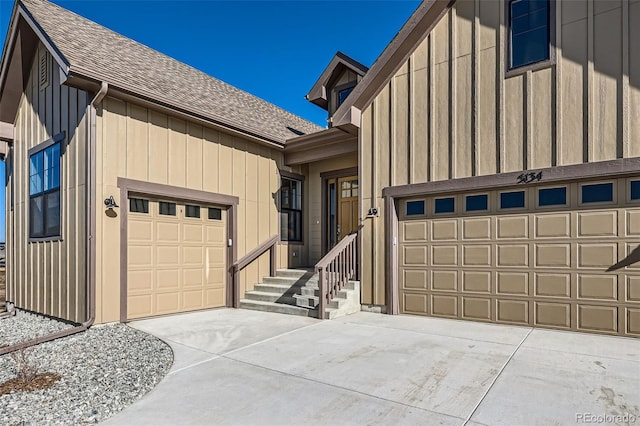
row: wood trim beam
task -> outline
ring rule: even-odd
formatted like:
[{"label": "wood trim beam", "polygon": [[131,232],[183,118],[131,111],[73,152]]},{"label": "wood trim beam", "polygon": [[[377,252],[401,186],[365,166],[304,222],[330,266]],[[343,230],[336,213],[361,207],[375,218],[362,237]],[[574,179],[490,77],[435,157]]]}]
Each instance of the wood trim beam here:
[{"label": "wood trim beam", "polygon": [[15,136],[14,135],[14,125],[11,123],[4,122],[0,122],[0,140],[6,141],[9,142],[13,142]]}]

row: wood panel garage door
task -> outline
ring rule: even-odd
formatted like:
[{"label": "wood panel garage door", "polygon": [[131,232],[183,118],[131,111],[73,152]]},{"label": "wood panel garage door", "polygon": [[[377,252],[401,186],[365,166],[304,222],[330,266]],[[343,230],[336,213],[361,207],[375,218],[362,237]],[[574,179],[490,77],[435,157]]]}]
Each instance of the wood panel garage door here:
[{"label": "wood panel garage door", "polygon": [[404,313],[632,336],[640,336],[640,198],[640,179],[613,179],[594,182],[582,182],[550,187],[539,186],[497,191],[432,196],[399,201],[399,247],[398,251],[400,311]]},{"label": "wood panel garage door", "polygon": [[130,319],[225,306],[226,234],[226,211],[217,208],[132,197],[129,201],[128,230],[127,318]]}]

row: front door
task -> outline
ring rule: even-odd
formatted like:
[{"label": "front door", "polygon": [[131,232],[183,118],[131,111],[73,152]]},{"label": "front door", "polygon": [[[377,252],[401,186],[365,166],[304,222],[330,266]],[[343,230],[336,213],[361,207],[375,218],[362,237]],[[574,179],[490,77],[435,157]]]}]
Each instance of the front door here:
[{"label": "front door", "polygon": [[359,225],[358,220],[358,205],[359,185],[357,176],[344,177],[327,179],[327,195],[326,206],[327,228],[326,243],[327,251],[334,247],[342,238],[357,230]]}]

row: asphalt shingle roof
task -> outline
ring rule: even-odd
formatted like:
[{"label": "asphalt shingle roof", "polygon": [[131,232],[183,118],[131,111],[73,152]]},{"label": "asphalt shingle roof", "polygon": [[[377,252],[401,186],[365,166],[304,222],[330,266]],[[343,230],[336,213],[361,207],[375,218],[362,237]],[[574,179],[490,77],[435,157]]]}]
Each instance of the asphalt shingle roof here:
[{"label": "asphalt shingle roof", "polygon": [[282,144],[289,138],[320,131],[321,127],[270,103],[208,75],[198,70],[50,2],[45,0],[20,0],[24,6],[68,62],[70,71],[100,79],[114,86],[135,91],[157,101],[164,101],[247,132]]}]

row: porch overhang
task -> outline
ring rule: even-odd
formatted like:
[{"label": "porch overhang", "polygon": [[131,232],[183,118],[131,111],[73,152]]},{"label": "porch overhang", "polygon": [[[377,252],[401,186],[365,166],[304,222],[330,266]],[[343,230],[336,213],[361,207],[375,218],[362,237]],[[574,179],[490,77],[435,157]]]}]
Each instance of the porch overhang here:
[{"label": "porch overhang", "polygon": [[358,140],[357,133],[353,134],[340,128],[334,127],[313,134],[301,136],[287,141],[284,151],[285,157],[285,164],[289,166],[303,164],[337,157],[352,153],[357,152],[358,148]]}]

